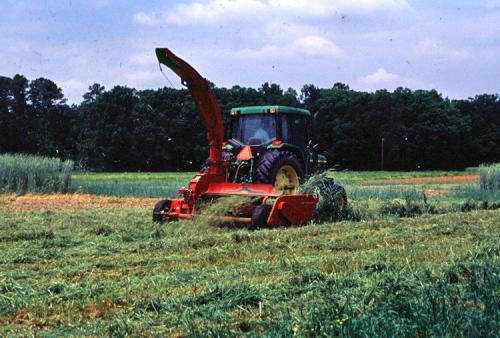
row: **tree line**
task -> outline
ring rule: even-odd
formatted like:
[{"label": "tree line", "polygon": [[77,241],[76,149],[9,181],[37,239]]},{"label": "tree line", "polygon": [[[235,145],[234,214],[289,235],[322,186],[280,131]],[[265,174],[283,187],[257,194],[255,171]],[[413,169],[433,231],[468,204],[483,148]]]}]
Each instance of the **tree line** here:
[{"label": "tree line", "polygon": [[[291,88],[284,90],[277,84],[264,83],[259,89],[236,86],[229,88],[213,87],[227,123],[231,107],[254,105],[285,105],[307,108],[318,117],[313,135],[314,141],[328,158],[330,164],[343,169],[369,170],[380,169],[383,154],[384,169],[395,170],[438,169],[458,169],[485,163],[500,162],[500,99],[498,94],[482,94],[468,99],[450,100],[434,90],[414,90],[399,88],[393,91],[381,90],[371,93],[352,90],[346,84],[336,83],[330,88],[320,88],[311,84],[305,85],[299,93]],[[0,153],[19,153],[36,154],[74,160],[81,169],[100,171],[158,171],[197,170],[208,155],[206,135],[191,97],[186,89],[164,88],[153,90],[138,90],[118,85],[108,90],[98,84],[91,85],[79,105],[69,105],[57,83],[41,77],[30,81],[21,74],[11,78],[0,76]]]}]

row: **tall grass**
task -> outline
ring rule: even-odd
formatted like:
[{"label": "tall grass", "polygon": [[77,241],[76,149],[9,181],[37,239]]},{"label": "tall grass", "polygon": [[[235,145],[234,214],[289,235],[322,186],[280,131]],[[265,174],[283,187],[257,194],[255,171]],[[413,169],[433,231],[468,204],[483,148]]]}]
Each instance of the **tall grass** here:
[{"label": "tall grass", "polygon": [[0,192],[14,192],[18,194],[23,194],[29,192],[39,192],[43,193],[58,192],[67,192],[70,184],[71,174],[74,164],[72,161],[62,161],[57,158],[51,158],[33,155],[15,154],[5,154],[0,156]]},{"label": "tall grass", "polygon": [[183,186],[187,186],[194,173],[179,173],[175,172],[155,173],[144,173],[75,173],[72,177],[70,191],[86,193],[98,195],[115,196],[152,197],[176,197],[178,194],[178,189]]},{"label": "tall grass", "polygon": [[118,196],[122,197],[126,196],[141,197],[176,197],[181,186],[186,185],[186,182],[169,182],[159,181],[155,182],[151,181],[147,182],[129,182],[117,181],[111,182],[89,181],[87,182],[79,180],[72,183],[71,186],[70,191],[75,192],[109,196]]},{"label": "tall grass", "polygon": [[479,182],[481,190],[486,191],[492,192],[496,192],[500,191],[500,163],[489,165],[481,165],[479,168]]}]

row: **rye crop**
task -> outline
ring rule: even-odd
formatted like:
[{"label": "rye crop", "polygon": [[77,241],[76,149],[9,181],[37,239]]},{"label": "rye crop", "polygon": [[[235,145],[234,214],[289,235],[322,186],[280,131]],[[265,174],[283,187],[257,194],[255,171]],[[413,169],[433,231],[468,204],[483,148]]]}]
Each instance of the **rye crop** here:
[{"label": "rye crop", "polygon": [[52,158],[32,155],[16,154],[5,154],[0,156],[0,192],[4,193],[13,192],[17,194],[23,194],[29,192],[43,193],[58,192],[67,192],[70,184],[72,170],[74,165],[72,161],[62,161],[57,158]]},{"label": "rye crop", "polygon": [[500,191],[500,163],[489,165],[483,165],[479,167],[479,173],[480,187],[482,191],[496,192]]}]

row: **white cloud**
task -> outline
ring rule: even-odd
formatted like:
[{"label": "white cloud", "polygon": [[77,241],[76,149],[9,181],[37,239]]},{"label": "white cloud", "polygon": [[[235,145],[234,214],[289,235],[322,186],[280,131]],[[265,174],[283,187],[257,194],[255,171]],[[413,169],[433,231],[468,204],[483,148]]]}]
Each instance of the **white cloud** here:
[{"label": "white cloud", "polygon": [[313,56],[336,56],[340,55],[340,48],[336,46],[333,42],[320,36],[314,35],[296,39],[293,43],[293,46],[296,52],[305,54]]},{"label": "white cloud", "polygon": [[153,14],[147,14],[143,12],[139,12],[133,15],[133,21],[136,23],[146,25],[152,25],[156,23],[158,21],[155,15]]},{"label": "white cloud", "polygon": [[243,59],[268,59],[288,60],[300,57],[308,56],[309,57],[336,57],[340,56],[342,52],[340,48],[331,41],[323,37],[316,35],[311,35],[294,39],[291,43],[275,44],[267,44],[260,48],[245,48],[237,50],[227,49],[218,50],[216,54],[222,56],[227,55],[231,55],[232,58],[237,57]]},{"label": "white cloud", "polygon": [[[237,20],[251,16],[251,21],[255,22],[270,19],[274,20],[289,16],[299,16],[303,18],[316,18],[327,17],[337,14],[365,14],[377,11],[398,11],[412,9],[406,0],[360,0],[356,1],[346,0],[297,0],[293,1],[285,0],[208,0],[204,1],[195,1],[185,4],[178,4],[172,9],[162,12],[161,19],[169,23],[180,24],[218,23],[222,21]],[[134,22],[147,25],[154,23],[157,19],[157,15],[138,12],[133,17]]]},{"label": "white cloud", "polygon": [[314,35],[319,35],[324,34],[324,30],[321,30],[321,26],[308,24],[303,22],[298,23],[292,20],[282,21],[270,20],[264,24],[259,31],[253,30],[256,39],[263,39],[263,38],[275,41],[288,41],[305,36]]},{"label": "white cloud", "polygon": [[193,2],[189,4],[180,4],[176,6],[174,10],[165,12],[163,17],[167,22],[179,24],[190,24],[203,22],[208,23],[217,22],[223,19],[229,19],[243,16],[260,14],[266,11],[266,4],[258,0],[240,0],[236,1],[226,0],[211,0],[205,3]]},{"label": "white cloud", "polygon": [[470,53],[466,49],[460,48],[453,48],[449,46],[444,42],[439,40],[431,39],[427,38],[419,41],[415,48],[417,55],[424,57],[429,57],[434,58],[451,60],[458,61],[464,60],[470,57]]},{"label": "white cloud", "polygon": [[313,16],[319,17],[332,15],[336,13],[365,13],[372,12],[383,9],[387,10],[388,9],[401,10],[410,8],[409,4],[404,0],[359,0],[355,1],[349,0],[297,0],[293,1],[285,0],[269,0],[268,3],[270,7],[276,10],[287,12],[294,14]]},{"label": "white cloud", "polygon": [[388,72],[383,68],[378,68],[377,71],[371,74],[358,78],[359,82],[366,85],[374,85],[384,83],[389,83],[394,82],[400,80],[400,76],[396,74]]},{"label": "white cloud", "polygon": [[220,54],[230,55],[245,59],[256,59],[260,58],[267,59],[281,56],[282,50],[279,46],[267,44],[262,47],[258,49],[246,48],[234,51],[235,50],[225,50]]}]

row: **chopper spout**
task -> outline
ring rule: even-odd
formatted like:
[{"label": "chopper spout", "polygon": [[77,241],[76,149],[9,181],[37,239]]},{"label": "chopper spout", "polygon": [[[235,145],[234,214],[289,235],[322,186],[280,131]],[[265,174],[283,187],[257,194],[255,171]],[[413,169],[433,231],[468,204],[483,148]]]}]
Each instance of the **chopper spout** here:
[{"label": "chopper spout", "polygon": [[222,115],[215,94],[208,81],[204,78],[189,64],[177,56],[167,48],[156,48],[155,52],[159,63],[168,67],[181,78],[182,82],[188,89],[201,116],[203,124],[207,132],[207,136],[209,143],[209,173],[214,174],[221,174],[222,170],[221,166],[222,156],[222,144],[224,136],[224,129]]}]

